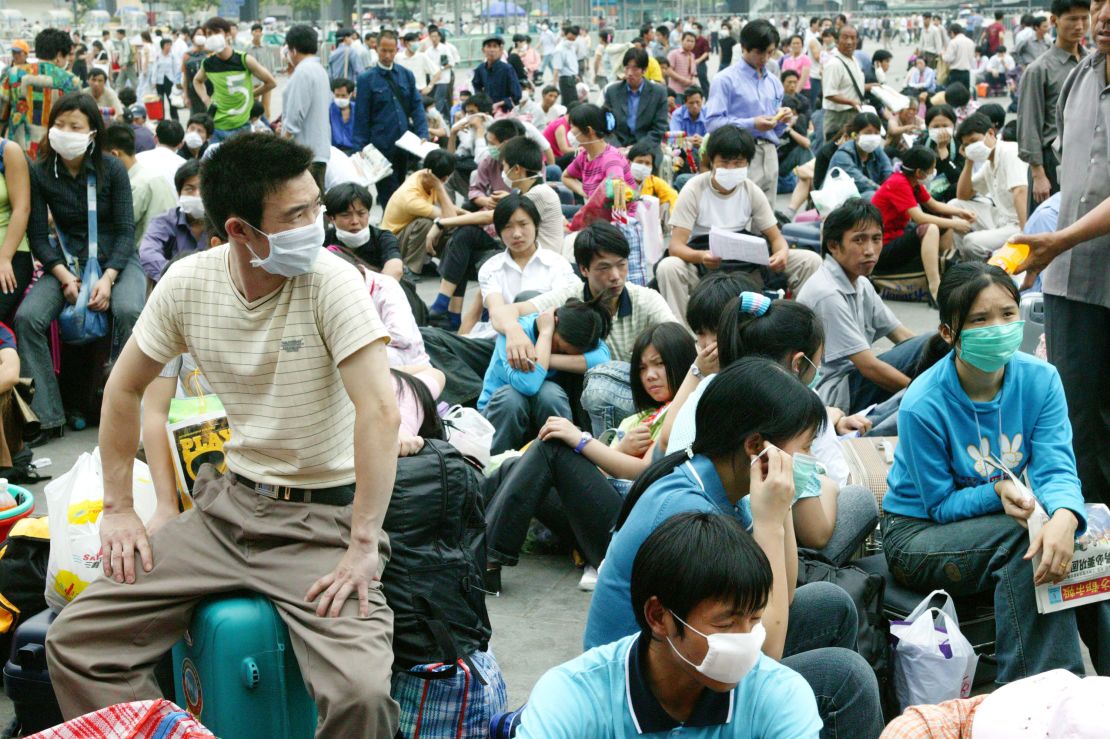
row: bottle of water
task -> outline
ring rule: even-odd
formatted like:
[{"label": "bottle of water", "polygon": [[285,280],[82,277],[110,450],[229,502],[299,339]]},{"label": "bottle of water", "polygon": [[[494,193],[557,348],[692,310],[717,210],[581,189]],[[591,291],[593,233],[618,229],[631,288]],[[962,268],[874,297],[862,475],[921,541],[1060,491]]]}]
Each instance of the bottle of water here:
[{"label": "bottle of water", "polygon": [[0,512],[16,507],[17,503],[16,498],[8,491],[8,480],[0,477]]}]

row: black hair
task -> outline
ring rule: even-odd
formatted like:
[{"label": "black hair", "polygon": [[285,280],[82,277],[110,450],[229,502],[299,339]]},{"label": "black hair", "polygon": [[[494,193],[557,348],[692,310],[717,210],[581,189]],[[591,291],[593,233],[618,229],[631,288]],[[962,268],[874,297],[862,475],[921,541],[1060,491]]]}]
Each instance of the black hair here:
[{"label": "black hair", "polygon": [[955,36],[963,33],[964,30],[960,23],[953,22],[948,25],[948,29],[949,34]]},{"label": "black hair", "polygon": [[433,97],[426,95],[421,95],[421,103],[424,108],[428,108],[435,105],[435,101]]},{"label": "black hair", "polygon": [[902,173],[911,175],[919,171],[929,172],[933,168],[936,162],[937,156],[935,151],[925,146],[916,145],[910,148],[901,154],[902,166]]},{"label": "black hair", "polygon": [[649,140],[641,140],[632,146],[627,153],[627,159],[630,162],[642,156],[650,156],[652,161],[652,165],[653,172],[657,165],[657,153],[659,150],[659,145],[653,145]]},{"label": "black hair", "polygon": [[579,268],[588,270],[595,259],[603,252],[615,255],[621,259],[628,259],[630,255],[630,247],[627,240],[621,231],[612,224],[598,219],[582,230],[574,242],[574,251],[575,261]]},{"label": "black hair", "polygon": [[255,100],[252,104],[249,116],[251,119],[263,117],[265,113],[264,104],[259,100]]},{"label": "black hair", "polygon": [[501,144],[499,153],[501,163],[510,168],[517,166],[523,167],[525,173],[539,175],[544,169],[543,154],[538,144],[524,135],[511,138]]},{"label": "black hair", "polygon": [[137,95],[134,89],[130,86],[126,86],[119,90],[117,94],[119,100],[124,109],[123,113],[128,113],[127,108],[137,103]]},{"label": "black hair", "polygon": [[1021,296],[1011,276],[998,267],[982,262],[962,262],[948,268],[941,280],[937,295],[940,323],[948,326],[952,334],[952,345],[948,344],[938,332],[930,338],[922,352],[916,369],[918,374],[931,366],[951,351],[959,339],[968,315],[976,299],[981,292],[992,285],[999,285],[1010,295],[1016,304],[1020,306]]},{"label": "black hair", "polygon": [[572,298],[555,310],[556,321],[555,332],[561,340],[584,353],[592,350],[597,343],[607,337],[611,327],[612,317],[607,308],[597,299],[587,302]]},{"label": "black hair", "polygon": [[691,31],[684,31],[681,36],[681,40],[685,40],[685,38],[689,37],[697,39],[697,35]]},{"label": "black hair", "polygon": [[795,70],[791,69],[787,69],[782,72],[780,76],[780,81],[785,82],[789,78],[800,78],[799,73]]},{"label": "black hair", "polygon": [[717,271],[709,274],[702,278],[690,293],[685,316],[687,324],[695,334],[707,330],[716,332],[725,307],[731,300],[745,291],[758,291],[759,287],[743,273]]},{"label": "black hair", "polygon": [[787,40],[787,44],[792,44],[793,40],[797,39],[803,42],[804,46],[804,39],[802,35],[798,34],[792,34]]},{"label": "black hair", "polygon": [[832,243],[840,244],[843,237],[849,230],[861,228],[870,225],[878,225],[881,230],[883,226],[882,214],[876,206],[858,198],[851,198],[828,215],[823,224],[821,231],[823,252],[828,253]]},{"label": "black hair", "polygon": [[200,174],[200,162],[196,159],[189,159],[184,162],[176,171],[174,175],[174,181],[176,192],[180,194],[187,180]]},{"label": "black hair", "polygon": [[385,40],[392,40],[397,44],[399,41],[398,33],[396,31],[388,29],[383,29],[378,36],[379,43]]},{"label": "black hair", "polygon": [[54,28],[45,28],[37,34],[34,40],[34,48],[35,56],[41,61],[53,62],[59,54],[67,57],[73,48],[73,41],[69,34],[62,30]]},{"label": "black hair", "polygon": [[1070,10],[1075,9],[1090,10],[1090,4],[1089,0],[1052,0],[1050,7],[1050,13],[1058,18],[1065,14]]},{"label": "black hair", "polygon": [[[692,453],[719,459],[742,454],[747,438],[757,433],[770,443],[780,445],[809,430],[822,431],[826,418],[826,410],[819,396],[778,363],[763,357],[745,357],[722,369],[705,390],[695,412],[695,438],[691,448]],[[642,495],[656,482],[672,472],[677,466],[688,459],[687,450],[679,450],[652,464],[636,480],[626,497],[614,530],[619,530]]]},{"label": "black hair", "polygon": [[[264,26],[260,23],[256,22],[250,26],[250,31],[260,30],[264,30]],[[338,32],[337,35],[338,38]]]},{"label": "black hair", "polygon": [[962,107],[968,104],[970,100],[970,92],[966,86],[959,82],[954,82],[947,85],[945,89],[945,102],[956,108]]},{"label": "black hair", "polygon": [[293,26],[287,31],[285,41],[287,46],[291,51],[295,51],[302,54],[316,54],[318,50],[318,41],[316,31],[310,26],[303,24],[298,24]]},{"label": "black hair", "polygon": [[469,105],[476,107],[480,113],[492,114],[492,100],[484,93],[479,92],[471,95],[464,103],[464,108]]},{"label": "black hair", "polygon": [[368,210],[372,210],[374,205],[374,199],[368,188],[361,184],[354,182],[347,182],[332,186],[323,196],[323,201],[326,213],[332,217],[345,212],[356,202],[362,203]]},{"label": "black hair", "polygon": [[1006,110],[1000,105],[996,103],[988,103],[979,107],[976,112],[987,117],[991,122],[996,131],[1000,131],[1005,126],[1006,120]]},{"label": "black hair", "polygon": [[486,128],[486,132],[493,135],[500,142],[504,142],[515,137],[525,135],[525,129],[521,122],[515,118],[503,118],[493,122]]},{"label": "black hair", "polygon": [[545,96],[550,93],[554,93],[559,94],[559,89],[552,85],[547,85],[542,88],[541,92],[541,96]]},{"label": "black hair", "polygon": [[[706,601],[730,604],[736,613],[751,615],[766,607],[773,585],[773,574],[766,555],[735,517],[717,513],[685,512],[668,518],[648,536],[640,546],[632,564],[630,580],[631,605],[638,625],[644,635],[650,636],[651,630],[644,612],[648,601],[653,597],[684,622],[697,606]],[[676,620],[675,626],[678,636],[684,635],[684,625]]]},{"label": "black hair", "polygon": [[792,300],[775,300],[764,315],[757,317],[739,310],[743,299],[737,295],[726,305],[717,327],[717,339],[719,363],[721,367],[726,367],[746,356],[764,356],[780,363],[794,352],[801,351],[812,361],[824,342],[824,333],[821,321],[809,307]]},{"label": "black hair", "polygon": [[873,126],[877,129],[882,130],[882,122],[876,113],[868,112],[860,112],[853,117],[850,128],[852,133],[857,134],[868,126]]},{"label": "black hair", "polygon": [[1048,21],[1047,16],[1039,15],[1034,17],[1032,26],[1035,27],[1042,25]]},{"label": "black hair", "polygon": [[689,332],[679,323],[671,321],[656,324],[645,329],[638,335],[631,353],[629,377],[633,402],[637,411],[645,411],[658,407],[659,403],[652,398],[642,384],[639,369],[643,354],[649,346],[654,347],[659,354],[666,371],[667,383],[673,397],[697,356],[695,343]]},{"label": "black hair", "polygon": [[95,77],[102,77],[107,81],[107,72],[103,68],[99,67],[94,67],[89,70],[87,75],[87,79],[91,79]]},{"label": "black hair", "polygon": [[705,97],[704,92],[700,87],[695,85],[691,85],[685,89],[683,94],[684,98],[688,98],[692,95],[698,95],[704,98]]},{"label": "black hair", "polygon": [[726,159],[733,159],[742,157],[750,163],[755,155],[756,144],[753,135],[746,130],[733,125],[725,125],[712,132],[705,147],[705,159],[711,164],[718,155]]},{"label": "black hair", "polygon": [[873,64],[878,64],[894,57],[891,52],[885,49],[879,49],[873,53],[872,58]]},{"label": "black hair", "polygon": [[669,28],[665,25],[660,25],[655,28],[655,32],[660,34],[666,37],[669,37]]},{"label": "black hair", "polygon": [[104,137],[104,146],[109,152],[113,150],[118,150],[129,156],[135,156],[135,133],[131,125],[124,123],[113,123],[106,129]]},{"label": "black hair", "polygon": [[996,53],[1004,53],[1008,50],[1007,49],[1004,45],[999,45],[996,50]]},{"label": "black hair", "polygon": [[[225,225],[228,217],[237,216],[256,228],[261,228],[265,198],[290,181],[308,171],[313,161],[313,154],[311,150],[283,137],[262,133],[242,133],[223,142],[201,165],[201,188],[205,209],[218,236],[227,239]],[[251,177],[243,177],[243,172],[251,172]]]},{"label": "black hair", "polygon": [[333,80],[332,79],[331,86],[332,91],[334,92],[342,88],[346,89],[349,93],[353,93],[355,90],[355,83],[349,79],[340,77]]},{"label": "black hair", "polygon": [[442,180],[455,172],[457,161],[456,155],[443,149],[436,149],[429,152],[425,157],[423,161],[423,166],[431,171],[438,178]]},{"label": "black hair", "polygon": [[214,129],[214,122],[211,116],[206,113],[197,113],[192,115],[191,115],[187,121],[186,128],[190,125],[200,125],[204,127],[207,133],[207,137],[209,138],[213,135]]},{"label": "black hair", "polygon": [[538,231],[542,219],[537,208],[530,198],[518,193],[510,193],[495,205],[493,213],[493,223],[496,233],[500,236],[501,232],[507,227],[510,220],[517,210],[523,210],[529,217]]},{"label": "black hair", "polygon": [[584,133],[588,129],[592,129],[596,136],[603,138],[613,131],[609,124],[611,113],[594,104],[584,103],[568,113],[568,123],[576,127]]},{"label": "black hair", "polygon": [[936,116],[942,116],[947,118],[952,121],[955,126],[958,117],[953,107],[948,104],[938,104],[928,108],[925,114],[925,121],[927,126]]},{"label": "black hair", "polygon": [[959,125],[956,132],[956,140],[962,144],[965,136],[976,134],[986,134],[994,128],[993,124],[987,116],[978,112],[966,118]]},{"label": "black hair", "polygon": [[422,423],[416,435],[424,439],[431,439],[444,440],[446,435],[443,422],[439,415],[437,407],[437,402],[425,384],[412,375],[390,367],[390,372],[397,390],[407,391],[412,394],[422,413]]},{"label": "black hair", "polygon": [[202,27],[209,33],[216,32],[225,33],[229,33],[231,29],[231,25],[229,21],[219,16],[213,16],[206,21]]},{"label": "black hair", "polygon": [[742,27],[740,34],[740,43],[742,50],[757,50],[762,51],[776,44],[777,33],[771,23],[761,18],[749,22]]},{"label": "black hair", "polygon": [[184,134],[184,130],[179,121],[170,119],[163,119],[157,123],[155,130],[155,136],[158,142],[163,145],[175,148],[181,144]]},{"label": "black hair", "polygon": [[631,47],[625,53],[622,59],[622,67],[633,65],[642,70],[646,70],[649,64],[649,59],[647,51],[641,48]]},{"label": "black hair", "polygon": [[[103,175],[103,153],[106,148],[105,141],[105,123],[99,108],[90,94],[74,91],[64,95],[51,107],[48,128],[53,127],[60,115],[76,110],[82,113],[87,120],[90,130],[91,151],[86,150],[86,156],[90,157],[98,175]],[[38,158],[40,162],[48,163],[56,162],[49,140],[49,136],[44,136],[39,148]],[[104,177],[98,177],[98,189],[105,186]]]}]

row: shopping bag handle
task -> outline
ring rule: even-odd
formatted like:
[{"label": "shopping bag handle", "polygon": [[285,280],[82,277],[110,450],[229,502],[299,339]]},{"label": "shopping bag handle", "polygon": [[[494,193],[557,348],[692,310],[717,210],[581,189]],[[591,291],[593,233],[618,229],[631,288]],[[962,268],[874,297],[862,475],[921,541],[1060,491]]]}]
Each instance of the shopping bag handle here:
[{"label": "shopping bag handle", "polygon": [[[949,618],[952,623],[958,623],[956,613],[952,596],[942,589],[938,589],[933,591],[919,603],[917,607],[909,614],[905,620],[911,622],[924,613],[929,610],[937,610],[944,613]],[[939,609],[935,607],[929,607],[933,600],[938,595],[944,596],[945,602]]]}]

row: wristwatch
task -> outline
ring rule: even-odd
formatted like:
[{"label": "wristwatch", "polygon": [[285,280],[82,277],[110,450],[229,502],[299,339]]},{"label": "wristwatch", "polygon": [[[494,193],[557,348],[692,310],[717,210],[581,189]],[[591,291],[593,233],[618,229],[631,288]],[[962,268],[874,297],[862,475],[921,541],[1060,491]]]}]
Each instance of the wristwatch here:
[{"label": "wristwatch", "polygon": [[584,431],[583,430],[581,438],[577,445],[575,446],[574,451],[577,454],[581,454],[585,446],[594,438],[590,432]]},{"label": "wristwatch", "polygon": [[698,368],[696,364],[692,364],[690,368],[690,373],[696,378],[700,380],[705,378],[705,376],[702,371]]},{"label": "wristwatch", "polygon": [[437,228],[442,230],[442,227],[440,222],[440,218],[436,217],[433,221],[433,225]]}]

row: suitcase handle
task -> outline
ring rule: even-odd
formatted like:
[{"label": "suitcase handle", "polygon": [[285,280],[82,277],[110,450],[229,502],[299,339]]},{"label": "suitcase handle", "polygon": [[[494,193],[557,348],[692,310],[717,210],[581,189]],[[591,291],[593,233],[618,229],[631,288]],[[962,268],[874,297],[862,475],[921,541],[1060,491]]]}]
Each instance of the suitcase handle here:
[{"label": "suitcase handle", "polygon": [[41,644],[34,643],[28,644],[20,648],[17,655],[17,662],[21,668],[26,670],[43,671],[47,669],[45,654],[45,647]]},{"label": "suitcase handle", "polygon": [[246,657],[242,663],[242,679],[244,684],[247,689],[253,689],[257,687],[260,681],[260,670],[256,661],[253,657]]}]

